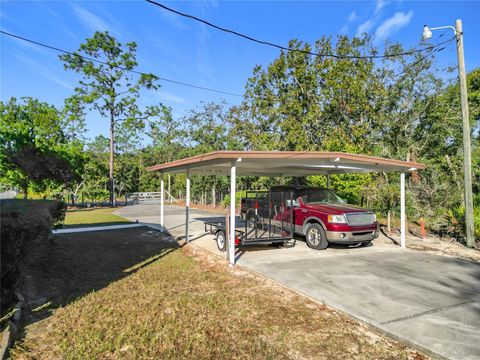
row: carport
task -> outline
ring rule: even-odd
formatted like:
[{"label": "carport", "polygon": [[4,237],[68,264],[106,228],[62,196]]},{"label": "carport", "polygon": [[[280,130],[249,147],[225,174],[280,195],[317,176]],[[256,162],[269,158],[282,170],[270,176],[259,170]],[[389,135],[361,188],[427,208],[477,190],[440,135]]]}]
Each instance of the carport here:
[{"label": "carport", "polygon": [[[203,175],[230,175],[230,211],[229,238],[234,240],[236,227],[235,210],[236,176],[296,177],[314,175],[325,175],[327,179],[327,187],[329,187],[330,175],[353,173],[386,172],[400,172],[401,232],[401,247],[405,249],[405,220],[405,173],[426,168],[423,164],[383,158],[339,152],[322,152],[306,151],[302,152],[290,151],[218,151],[149,167],[147,171],[159,171],[161,175],[161,186],[160,223],[164,227],[164,174],[171,174],[186,173],[185,237],[187,244],[189,240],[190,177],[194,174]],[[229,264],[235,265],[235,241],[229,241]]]}]

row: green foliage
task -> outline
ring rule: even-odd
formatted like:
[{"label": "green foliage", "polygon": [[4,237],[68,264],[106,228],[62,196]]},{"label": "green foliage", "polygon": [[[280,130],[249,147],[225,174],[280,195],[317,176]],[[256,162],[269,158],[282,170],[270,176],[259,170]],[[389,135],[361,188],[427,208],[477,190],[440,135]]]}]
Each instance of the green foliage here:
[{"label": "green foliage", "polygon": [[[462,237],[465,232],[465,209],[464,205],[461,205],[451,209],[447,209],[445,216],[448,223],[448,232],[454,236]],[[474,237],[478,242],[480,239],[480,226],[477,224],[480,224],[480,204],[475,206],[474,207],[474,224],[476,225],[474,231]]]},{"label": "green foliage", "polygon": [[82,143],[76,140],[70,140],[63,129],[70,123],[70,119],[62,118],[62,115],[55,107],[32,98],[22,98],[20,103],[15,98],[11,98],[7,103],[0,102],[0,179],[4,188],[9,186],[21,188],[26,196],[29,186],[35,187],[40,191],[51,185],[50,183],[59,184],[71,184],[79,178],[84,161]]},{"label": "green foliage", "polygon": [[[237,208],[240,204],[240,202],[241,198],[246,197],[246,191],[237,191],[235,194],[235,200],[236,206]],[[230,206],[230,194],[226,194],[221,204],[222,206],[226,207]]]}]

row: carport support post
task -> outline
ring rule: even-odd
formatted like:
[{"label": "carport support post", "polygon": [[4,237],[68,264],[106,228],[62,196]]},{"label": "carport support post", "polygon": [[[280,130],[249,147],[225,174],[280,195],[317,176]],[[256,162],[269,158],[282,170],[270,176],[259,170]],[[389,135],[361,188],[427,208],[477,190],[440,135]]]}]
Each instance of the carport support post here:
[{"label": "carport support post", "polygon": [[163,229],[164,226],[164,178],[163,174],[161,174],[160,187],[160,224]]},{"label": "carport support post", "polygon": [[236,161],[232,161],[231,164],[230,190],[230,227],[229,232],[230,230],[228,245],[229,243],[229,264],[234,267],[235,264],[235,230],[236,226],[235,221],[235,210],[236,206],[235,202],[236,194]]},{"label": "carport support post", "polygon": [[406,224],[405,203],[405,174],[403,171],[400,175],[400,221],[401,243],[401,248],[405,248],[406,246]]},{"label": "carport support post", "polygon": [[185,237],[186,243],[189,243],[189,217],[190,197],[190,173],[189,169],[187,169],[186,176],[186,214],[185,233]]},{"label": "carport support post", "polygon": [[326,185],[327,189],[330,189],[330,176],[328,173],[326,176],[327,183]]}]

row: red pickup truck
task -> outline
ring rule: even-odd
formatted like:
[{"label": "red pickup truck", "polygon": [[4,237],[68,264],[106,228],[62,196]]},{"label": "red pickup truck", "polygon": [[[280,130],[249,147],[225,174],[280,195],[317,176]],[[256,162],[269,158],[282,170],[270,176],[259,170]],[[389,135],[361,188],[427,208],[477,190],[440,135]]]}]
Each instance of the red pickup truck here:
[{"label": "red pickup truck", "polygon": [[378,226],[374,212],[353,205],[349,205],[332,191],[324,188],[312,188],[293,186],[283,186],[281,187],[273,187],[269,192],[255,198],[247,197],[241,199],[240,215],[245,221],[255,223],[261,219],[270,217],[271,221],[277,222],[281,219],[292,223],[295,233],[305,236],[308,246],[315,249],[326,249],[330,243],[347,244],[358,244],[367,245],[379,235]]}]

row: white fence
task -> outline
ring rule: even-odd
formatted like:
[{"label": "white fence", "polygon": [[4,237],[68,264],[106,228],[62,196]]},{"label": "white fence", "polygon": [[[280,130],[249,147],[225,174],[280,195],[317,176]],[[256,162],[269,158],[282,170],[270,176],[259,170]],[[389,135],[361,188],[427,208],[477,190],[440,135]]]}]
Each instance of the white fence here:
[{"label": "white fence", "polygon": [[[128,193],[126,197],[127,205],[140,204],[159,204],[161,199],[161,192],[136,192],[134,193]],[[164,201],[170,203],[178,201],[165,190],[165,197]]]}]

